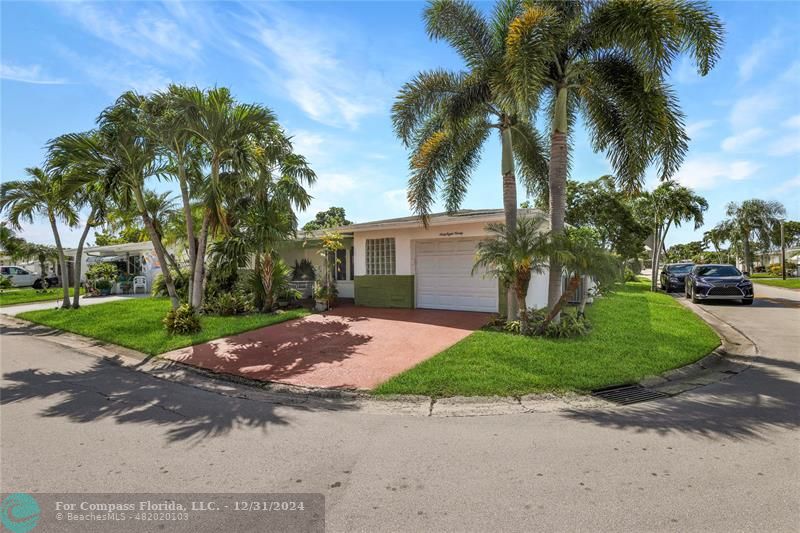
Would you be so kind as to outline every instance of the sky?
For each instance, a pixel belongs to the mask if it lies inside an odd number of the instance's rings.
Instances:
[[[168,83],[229,87],[240,101],[261,103],[272,109],[292,137],[296,151],[307,156],[318,176],[311,207],[299,216],[303,223],[328,206],[344,206],[351,221],[361,222],[410,214],[406,200],[408,154],[391,129],[390,107],[400,87],[421,70],[437,68],[463,69],[463,62],[447,44],[428,40],[421,17],[425,3],[411,2],[103,2],[63,2],[1,1],[0,6],[0,180],[22,179],[26,167],[43,164],[45,142],[60,134],[91,129],[99,112],[127,89],[145,93],[166,87]],[[756,2],[712,2],[726,27],[726,42],[719,64],[707,77],[699,77],[688,58],[675,63],[670,79],[685,111],[691,148],[676,178],[706,198],[710,204],[703,229],[686,225],[671,231],[666,244],[699,240],[704,230],[722,220],[727,202],[756,198],[782,201],[789,219],[800,220],[800,2]],[[501,207],[500,140],[490,139],[462,207],[467,208]],[[612,172],[604,156],[593,152],[581,124],[575,136],[573,178],[584,182]],[[33,242],[53,243],[53,236],[44,220],[24,227],[21,236]],[[63,231],[64,245],[77,244],[79,230]],[[173,183],[153,181],[148,185],[157,192],[175,188]],[[652,168],[647,177],[648,188],[658,184]],[[478,6],[487,12],[494,4],[485,2]]]

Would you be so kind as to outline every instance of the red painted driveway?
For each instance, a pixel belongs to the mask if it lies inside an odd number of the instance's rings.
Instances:
[[[163,354],[165,358],[218,372],[238,375],[257,380],[272,381],[304,386],[356,389],[369,389],[431,357],[464,338],[487,322],[489,314],[453,311],[363,308],[350,306],[338,308],[323,314],[318,314]]]

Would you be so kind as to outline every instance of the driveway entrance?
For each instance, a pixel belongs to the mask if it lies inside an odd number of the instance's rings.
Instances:
[[[165,358],[222,373],[234,374],[252,379],[279,382],[302,386],[356,389],[369,389],[431,357],[464,338],[487,322],[489,315],[484,313],[453,311],[368,308],[350,306],[322,313],[163,354]]]

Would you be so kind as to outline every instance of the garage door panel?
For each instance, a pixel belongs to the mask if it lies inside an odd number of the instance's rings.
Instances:
[[[478,240],[457,240],[453,241],[419,242],[416,246],[416,277],[417,291],[416,306],[422,308],[496,312],[498,308],[498,285],[495,279],[483,277],[481,270],[472,275],[474,255]]]

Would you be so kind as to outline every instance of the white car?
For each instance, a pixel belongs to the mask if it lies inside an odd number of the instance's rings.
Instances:
[[[21,267],[15,266],[2,266],[0,269],[0,275],[9,279],[13,287],[27,287],[42,288],[43,284],[43,280],[41,276],[35,273],[29,271]],[[48,279],[48,283],[52,285],[52,280]],[[54,276],[53,280],[58,280]]]

